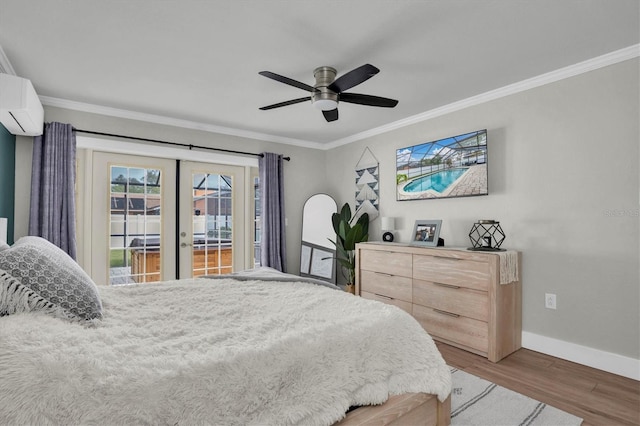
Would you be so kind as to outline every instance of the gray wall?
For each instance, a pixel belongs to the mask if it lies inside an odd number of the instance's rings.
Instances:
[[[399,241],[407,241],[415,219],[443,219],[442,236],[449,246],[469,246],[468,233],[473,221],[488,218],[500,220],[507,237],[504,247],[523,251],[523,327],[525,331],[633,358],[640,359],[639,228],[638,208],[639,204],[639,61],[635,59],[473,107],[327,151],[316,150],[47,107],[45,111],[46,121],[68,122],[79,128],[257,152],[270,151],[290,155],[293,160],[285,166],[286,188],[288,267],[291,272],[298,271],[302,205],[307,197],[322,191],[334,196],[339,204],[355,201],[354,168],[365,147],[369,147],[380,161],[381,214],[396,217]],[[397,202],[395,198],[395,152],[398,148],[483,128],[488,128],[490,195],[472,198]],[[16,238],[25,234],[28,204],[16,199]],[[17,164],[30,164],[29,138],[18,138],[16,152]],[[17,189],[28,191],[29,167],[18,167],[16,171]],[[558,309],[553,311],[544,308],[544,292],[556,293]],[[377,219],[371,226],[372,239],[380,240],[379,223]]]
[[[276,152],[291,157],[291,161],[285,162],[284,171],[286,182],[285,208],[287,213],[288,224],[286,228],[287,246],[288,253],[287,264],[288,271],[298,273],[302,218],[302,207],[307,198],[316,193],[325,191],[326,179],[324,167],[326,152],[321,150],[249,139],[175,127],[167,126],[52,107],[45,107],[45,122],[57,121],[70,124],[79,129],[183,143],[256,153],[265,152]],[[16,200],[16,237],[26,235],[28,228],[28,199]],[[21,164],[31,164],[32,138],[18,137],[16,157]],[[16,169],[16,176],[19,182],[17,189],[29,194],[30,166]]]
[[[328,190],[340,204],[354,201],[354,168],[365,147],[369,147],[380,162],[380,210],[382,215],[396,217],[397,237],[407,243],[416,219],[443,219],[442,236],[449,246],[469,246],[468,231],[477,219],[499,219],[507,237],[502,247],[523,251],[523,329],[528,332],[638,359],[640,355],[639,224],[639,61],[635,59],[452,113],[329,151],[326,167],[330,186]],[[489,170],[489,196],[400,202],[395,199],[395,149],[484,128],[488,128]],[[557,293],[557,310],[544,309],[544,293]],[[378,219],[372,223],[372,239],[380,240],[379,223]]]

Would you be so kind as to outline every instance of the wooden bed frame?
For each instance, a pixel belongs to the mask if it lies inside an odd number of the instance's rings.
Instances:
[[[333,425],[335,426],[376,425],[382,426],[389,425],[401,426],[399,425],[450,426],[451,402],[450,395],[444,402],[440,402],[435,395],[423,393],[410,393],[391,397],[383,405],[361,407],[349,412],[344,419]]]

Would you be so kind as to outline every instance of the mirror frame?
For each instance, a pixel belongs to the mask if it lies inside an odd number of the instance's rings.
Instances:
[[[300,252],[300,276],[318,279],[330,282],[335,284],[337,279],[336,274],[336,251],[329,239],[335,240],[335,233],[329,212],[333,213],[337,212],[337,204],[333,197],[323,193],[318,193],[311,196],[306,200],[303,206],[302,217],[301,247]],[[326,245],[318,244],[319,240],[315,238],[309,238],[308,232],[306,237],[314,241],[305,241],[305,215],[308,220],[313,219],[304,211],[309,205],[310,200],[319,196],[325,198],[334,204],[326,210],[327,215],[328,229],[324,232],[330,232],[326,237]],[[317,217],[312,220],[316,221],[321,218]],[[312,226],[312,224],[307,223],[307,226]]]

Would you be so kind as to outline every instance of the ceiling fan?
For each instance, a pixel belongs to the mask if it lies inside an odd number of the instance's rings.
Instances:
[[[392,108],[396,106],[399,101],[392,99],[364,94],[350,93],[344,93],[349,89],[362,83],[381,71],[373,65],[366,64],[352,70],[336,79],[337,70],[328,66],[317,67],[314,71],[315,85],[311,86],[269,71],[262,71],[258,73],[268,78],[308,91],[312,95],[261,107],[260,110],[267,110],[304,102],[310,100],[315,107],[321,110],[326,120],[330,122],[338,119],[338,111],[337,106],[340,101],[350,103],[380,107]]]

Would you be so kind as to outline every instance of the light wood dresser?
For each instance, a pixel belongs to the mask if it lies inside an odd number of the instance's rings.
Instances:
[[[522,321],[521,253],[517,253],[518,274],[517,280],[508,284],[500,284],[500,258],[496,253],[444,248],[427,248],[394,243],[372,243],[359,243],[356,247],[356,294],[362,297],[376,300],[395,305],[411,314],[434,339],[485,356],[492,362],[496,362],[520,348]]]

